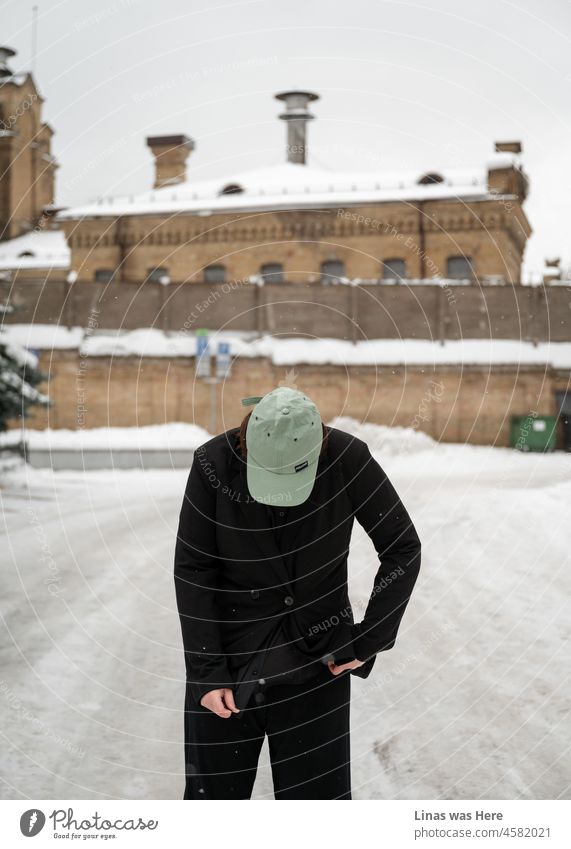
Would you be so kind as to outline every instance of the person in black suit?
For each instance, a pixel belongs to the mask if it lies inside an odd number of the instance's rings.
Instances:
[[[281,386],[263,396],[243,399],[243,405],[254,405],[241,424],[205,442],[195,452],[181,507],[175,550],[174,580],[186,666],[184,741],[186,781],[184,799],[250,799],[261,747],[268,735],[275,799],[351,799],[349,716],[351,675],[367,678],[379,653],[392,648],[420,568],[421,546],[415,527],[393,486],[363,440],[323,423],[316,405],[302,392]],[[379,566],[363,619],[355,623],[347,586],[347,559],[354,517],[364,527],[378,552]]]

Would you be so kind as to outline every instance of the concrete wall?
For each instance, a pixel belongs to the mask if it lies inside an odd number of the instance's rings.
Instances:
[[[53,276],[46,282],[20,278],[14,284],[0,283],[0,296],[17,308],[4,320],[19,323],[51,323],[87,326],[95,313],[97,327],[108,329],[150,327],[173,330],[194,330],[199,327],[253,330],[272,333],[342,338],[508,338],[543,341],[571,341],[571,287],[471,286],[399,285],[326,286],[319,284],[268,284],[262,287],[238,281],[217,286],[201,283],[172,284],[166,288],[158,284],[126,283],[104,284],[80,282],[70,286],[60,278]]]

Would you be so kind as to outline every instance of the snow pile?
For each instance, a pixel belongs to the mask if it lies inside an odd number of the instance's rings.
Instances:
[[[344,416],[338,416],[327,423],[331,426],[350,433],[367,443],[372,454],[378,453],[384,456],[397,456],[413,454],[429,450],[433,451],[438,444],[430,436],[414,429],[397,426],[392,427],[379,425],[373,423],[361,422],[353,418]]]
[[[0,435],[0,446],[17,444],[25,440],[32,449],[73,449],[77,450],[102,449],[194,449],[211,438],[209,432],[195,424],[180,422],[159,425],[136,427],[104,427],[77,430],[48,428],[41,430],[28,428],[14,429]],[[401,456],[434,449],[437,443],[427,435],[412,428],[382,426],[366,422],[362,423],[352,417],[338,416],[327,423],[331,426],[355,435],[367,443],[372,453],[378,452],[386,456]]]
[[[74,430],[48,428],[44,430],[37,430],[26,428],[12,430],[5,434],[0,434],[0,445],[16,444],[23,440],[27,442],[30,448],[54,450],[59,449],[91,450],[96,449],[130,449],[134,450],[153,449],[194,449],[210,438],[210,433],[195,424],[176,422],[162,425],[135,427],[98,428]]]

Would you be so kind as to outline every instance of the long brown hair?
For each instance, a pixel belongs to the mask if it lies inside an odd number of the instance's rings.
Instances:
[[[248,422],[253,410],[250,410],[242,421],[240,427],[238,437],[238,442],[241,458],[246,459],[247,455],[246,432]],[[320,456],[325,452],[327,445],[329,433],[329,429],[322,421],[322,429],[323,435]]]

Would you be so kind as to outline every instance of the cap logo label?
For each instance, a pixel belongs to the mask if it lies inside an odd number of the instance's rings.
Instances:
[[[307,467],[308,467],[308,460],[306,460],[294,466],[295,470],[296,473],[301,471]]]

